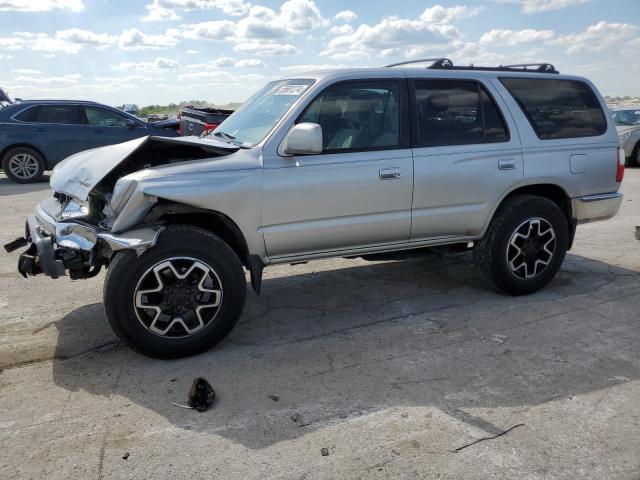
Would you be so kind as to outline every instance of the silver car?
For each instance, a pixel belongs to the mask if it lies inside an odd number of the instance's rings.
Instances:
[[[355,69],[314,72],[268,83],[206,138],[142,138],[77,154],[58,165],[51,176],[52,197],[41,203],[27,220],[26,235],[5,246],[10,251],[26,245],[17,269],[25,276],[43,273],[52,277],[88,278],[107,267],[104,291],[105,313],[116,334],[133,348],[152,357],[176,357],[199,353],[225,338],[243,311],[246,289],[244,269],[249,272],[252,286],[259,294],[264,267],[331,257],[371,256],[444,245],[473,250],[475,262],[494,287],[512,296],[533,293],[546,285],[559,270],[579,223],[606,219],[616,214],[623,198],[618,191],[625,168],[614,122],[594,86],[584,78],[561,75],[550,64],[488,68],[456,66],[441,58],[425,68],[402,64],[376,69]]]
[[[626,107],[619,107],[612,109],[611,113],[616,124],[620,143],[625,153],[626,161],[627,166],[637,167],[640,166],[640,106],[630,106]]]

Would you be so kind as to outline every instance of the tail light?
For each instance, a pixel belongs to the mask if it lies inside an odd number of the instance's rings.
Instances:
[[[616,178],[616,182],[622,182],[624,176],[625,166],[625,154],[624,150],[620,147],[619,146],[617,150],[618,158]]]
[[[178,133],[182,136],[184,135],[182,125],[182,116],[180,111],[177,116],[178,124]]]

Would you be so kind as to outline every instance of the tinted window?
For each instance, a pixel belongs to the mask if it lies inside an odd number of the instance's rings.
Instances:
[[[323,148],[326,152],[353,150],[394,148],[408,145],[407,137],[402,135],[401,122],[400,89],[397,81],[379,81],[371,82],[344,83],[330,87],[320,94],[307,108],[298,121],[316,123],[322,127],[323,135]]]
[[[31,107],[21,112],[17,115],[14,118],[19,121],[23,122],[27,122],[32,121],[30,117],[34,117],[35,109],[38,107]]]
[[[433,146],[471,144],[490,142],[500,142],[508,140],[507,129],[501,116],[490,97],[478,83],[469,81],[439,80],[417,80],[415,84],[415,100],[417,119],[416,143],[420,146]]]
[[[79,123],[77,120],[76,109],[74,106],[56,105],[43,105],[30,110],[27,121],[38,123],[63,124],[75,124]]]
[[[502,82],[520,105],[540,139],[556,139],[595,136],[603,134],[606,130],[606,121],[604,113],[596,96],[588,85],[579,81],[568,80],[509,78],[501,78]]]
[[[126,126],[126,122],[127,118],[112,111],[97,107],[86,107],[85,111],[88,124],[93,126],[110,127],[121,127]]]

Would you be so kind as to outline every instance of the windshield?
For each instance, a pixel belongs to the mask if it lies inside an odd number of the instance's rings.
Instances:
[[[639,109],[619,110],[613,111],[611,112],[615,122],[618,125],[623,125],[640,126],[640,107]]]
[[[211,134],[221,139],[246,146],[253,146],[261,141],[283,117],[290,108],[308,89],[315,81],[311,79],[291,79],[271,82],[267,84],[255,94],[236,111],[219,125]]]

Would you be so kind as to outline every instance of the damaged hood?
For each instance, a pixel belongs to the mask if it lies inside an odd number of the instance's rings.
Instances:
[[[188,137],[159,137],[145,136],[128,142],[102,147],[81,152],[69,157],[55,167],[51,176],[50,185],[55,192],[63,193],[83,201],[87,199],[91,190],[113,170],[135,152],[151,143],[159,143],[200,147],[215,156],[231,154],[239,150],[238,146],[210,138]]]

